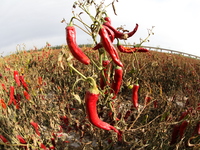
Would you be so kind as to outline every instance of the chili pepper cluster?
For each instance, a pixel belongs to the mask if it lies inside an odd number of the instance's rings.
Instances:
[[[138,24],[136,24],[134,29],[130,32],[126,33],[118,31],[117,29],[112,26],[111,22],[111,18],[106,16],[101,20],[103,20],[99,27],[98,33],[100,36],[100,42],[96,44],[93,48],[93,50],[99,50],[99,51],[103,49],[103,58],[101,62],[102,70],[100,76],[100,87],[103,91],[107,85],[109,90],[106,90],[105,94],[113,94],[112,99],[116,99],[120,90],[122,82],[123,76],[123,64],[120,59],[118,52],[127,53],[131,54],[137,52],[146,52],[150,51],[141,47],[126,47],[120,44],[119,40],[126,40],[131,37],[135,34],[138,28]],[[95,80],[89,76],[87,79],[90,82],[91,88],[86,92],[85,99],[87,115],[90,122],[95,126],[102,129],[107,130],[112,130],[118,134],[118,140],[121,140],[121,131],[118,130],[113,126],[101,120],[98,115],[97,108],[97,104],[99,97],[100,93]],[[69,49],[71,53],[77,60],[86,65],[88,65],[91,63],[90,59],[81,49],[76,42],[76,30],[71,20],[69,24],[66,28],[66,39]],[[137,84],[134,85],[132,93],[132,97],[133,107],[138,108],[138,95],[139,85],[137,80]],[[113,79],[111,79],[108,72],[110,68],[111,61],[108,59],[107,54],[109,54],[109,56],[112,60],[113,74]],[[116,38],[117,40],[117,47],[113,43]]]

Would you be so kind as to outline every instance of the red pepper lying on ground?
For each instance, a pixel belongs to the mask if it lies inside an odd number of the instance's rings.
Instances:
[[[71,22],[65,29],[66,29],[66,36],[67,36],[66,38],[68,46],[73,56],[78,60],[84,64],[88,65],[89,63],[90,65],[90,60],[83,52],[78,46],[76,42],[76,32],[75,28],[72,24]]]
[[[86,93],[85,97],[86,105],[86,109],[89,121],[95,126],[102,129],[107,130],[114,130],[118,135],[118,140],[121,140],[121,132],[114,127],[107,123],[101,120],[100,119],[97,112],[97,103],[99,96],[99,91],[97,87],[96,83],[93,78],[88,78],[88,80],[89,80],[91,84],[91,88],[89,88],[89,89]]]
[[[103,46],[105,49],[110,55],[112,59],[115,64],[121,67],[123,67],[123,65],[119,58],[119,57],[118,53],[116,49],[112,43],[109,36],[107,31],[105,27],[103,25],[100,29],[99,33],[101,37],[101,41]]]

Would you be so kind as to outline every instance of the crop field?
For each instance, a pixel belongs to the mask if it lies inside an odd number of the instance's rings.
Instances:
[[[71,68],[67,59],[59,60],[59,56],[62,51],[69,53],[69,49],[66,45],[61,49],[53,49],[50,47],[46,46],[40,50],[19,51],[6,57],[0,58],[0,128],[0,149],[11,150],[25,149],[30,150],[48,149],[65,150],[71,149],[76,150],[115,150],[119,149],[146,150],[170,150],[179,149],[181,150],[200,149],[200,60],[173,54],[150,51],[146,53],[135,53],[131,54],[119,53],[121,61],[124,65],[123,70],[123,78],[120,90],[115,99],[112,98],[113,94],[109,92],[109,85],[106,85],[105,89],[100,89],[100,74],[98,68],[94,66],[98,63],[99,55],[90,47],[82,47],[84,53],[95,62],[88,65],[82,64],[74,58],[70,60],[70,64],[86,77],[91,77],[96,81],[100,94],[97,104],[97,112],[100,119],[121,131],[122,135],[120,142],[116,133],[112,130],[108,131],[97,127],[90,123],[86,110],[85,94],[90,86],[87,82],[84,82],[82,77]],[[139,86],[138,97],[138,108],[133,107],[132,96],[132,88],[137,79]],[[109,66],[111,68],[109,74],[111,81],[113,78],[112,62]]]

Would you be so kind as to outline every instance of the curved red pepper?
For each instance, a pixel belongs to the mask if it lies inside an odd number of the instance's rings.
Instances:
[[[66,39],[68,46],[73,56],[82,63],[87,65],[90,64],[90,60],[83,52],[78,46],[76,42],[76,32],[75,27],[70,24],[71,25],[69,25],[65,28],[66,30],[66,37],[67,35]]]
[[[122,82],[123,74],[123,70],[120,66],[116,66],[115,71],[113,84],[112,82],[112,88],[114,91],[114,95],[113,99],[117,97],[116,96],[120,90],[120,89]]]
[[[105,27],[103,25],[100,29],[99,33],[101,37],[101,41],[103,45],[103,46],[105,49],[110,55],[115,64],[121,67],[123,67],[123,65],[119,58],[119,56],[116,49],[112,43],[109,37],[108,32],[107,32]]]
[[[130,37],[134,35],[136,32],[138,28],[138,24],[137,23],[134,29],[132,29],[134,30],[128,33],[123,33],[114,28],[111,24],[111,19],[109,17],[105,17],[104,19],[106,22],[105,21],[103,25],[107,26],[108,27],[115,33],[115,37],[121,39],[125,39],[125,40]]]
[[[86,105],[86,109],[89,121],[95,126],[102,129],[107,130],[113,130],[119,135],[117,136],[121,136],[120,130],[119,132],[116,128],[109,124],[101,120],[100,119],[97,112],[97,106],[96,106],[99,96],[99,91],[97,87],[96,82],[95,83],[94,79],[90,78],[92,82],[92,87],[90,88],[89,89],[86,93],[85,97]]]
[[[128,33],[126,34],[128,34],[128,38],[134,35],[136,32],[138,28],[138,24],[137,23],[134,29],[132,29],[134,30]]]
[[[132,89],[132,97],[133,107],[138,108],[138,94],[139,86],[138,81],[137,79],[136,84],[135,83]]]
[[[115,36],[115,38],[124,39],[126,40],[128,38],[128,34],[123,33],[115,29],[109,22],[105,22],[103,25],[107,26],[109,28],[114,32]]]
[[[18,71],[14,71],[14,77],[15,81],[19,87],[21,85],[20,82]]]

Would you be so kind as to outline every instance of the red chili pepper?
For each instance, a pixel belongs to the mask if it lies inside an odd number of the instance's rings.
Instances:
[[[176,143],[178,138],[180,127],[180,125],[174,125],[172,133],[172,138],[170,144],[171,145],[172,145]]]
[[[132,89],[132,97],[133,107],[138,108],[138,92],[139,88],[138,79],[136,81],[136,85],[135,83]]]
[[[28,86],[24,79],[24,76],[19,76],[20,81],[22,84],[22,85],[27,92],[28,90]]]
[[[3,99],[0,99],[0,103],[2,107],[2,108],[6,109],[7,108],[6,104]]]
[[[120,43],[118,39],[117,46],[118,50],[123,53],[127,53],[140,52],[148,52],[150,51],[146,49],[141,47],[126,47],[120,44]]]
[[[107,32],[105,27],[103,25],[100,29],[99,33],[101,37],[101,39],[103,46],[105,49],[110,55],[115,64],[121,67],[123,67],[123,65],[119,58],[119,56],[116,49],[112,43]]]
[[[102,129],[107,130],[113,130],[118,134],[118,138],[120,138],[117,140],[121,140],[121,132],[116,129],[116,128],[105,122],[101,120],[100,119],[97,112],[97,108],[96,104],[98,100],[99,96],[99,91],[97,87],[96,83],[93,78],[88,78],[88,80],[90,79],[92,85],[86,93],[85,98],[86,104],[86,108],[89,121],[95,126]]]
[[[189,123],[187,121],[183,121],[180,126],[179,132],[180,138],[181,140],[182,138],[184,133]]]
[[[18,140],[19,140],[21,144],[27,144],[27,143],[22,136],[18,135],[16,136]]]
[[[89,63],[90,65],[90,60],[83,52],[78,46],[76,42],[76,32],[75,28],[72,24],[71,22],[65,29],[66,29],[66,36],[67,36],[66,38],[68,46],[73,56],[78,60],[84,64],[88,65]]]
[[[46,148],[46,146],[42,143],[41,142],[40,147],[40,148],[44,150],[48,150],[50,149]]]
[[[120,90],[120,89],[122,82],[123,74],[123,70],[120,66],[116,66],[115,70],[114,79],[112,83],[112,88],[114,92],[114,96],[113,99],[116,98],[117,95]]]
[[[111,24],[111,18],[110,17],[106,17],[104,18],[105,22],[107,22]]]
[[[15,81],[19,87],[21,85],[20,82],[18,71],[14,71],[14,77]]]
[[[107,32],[108,32],[108,35],[112,43],[113,43],[114,39],[115,39],[115,35],[113,31],[106,26],[103,27],[105,27]],[[93,50],[97,50],[103,47],[103,45],[101,41],[100,43],[98,43],[94,48],[93,46]]]
[[[2,87],[7,93],[8,91],[6,87],[5,84],[2,83]]]
[[[39,127],[39,125],[35,122],[31,121],[30,123],[34,128],[37,135],[40,136]]]
[[[13,101],[14,105],[16,105],[16,101],[14,95],[14,86],[10,86],[10,98],[8,104],[9,105],[13,104],[12,103]]]
[[[126,34],[128,34],[128,38],[133,36],[136,32],[138,28],[138,24],[137,23],[134,29],[132,29],[134,30],[128,33]]]
[[[30,100],[30,96],[28,92],[27,91],[23,91],[24,97],[28,100]]]
[[[151,101],[151,97],[147,94],[145,97],[145,105],[149,105],[147,104]]]
[[[125,40],[130,37],[134,35],[138,28],[138,24],[137,23],[134,29],[132,29],[134,30],[128,33],[123,33],[114,28],[111,24],[111,20],[108,16],[106,19],[109,21],[104,22],[103,26],[104,25],[108,27],[115,33],[115,37],[121,39],[125,39]],[[103,19],[105,20],[105,18]]]
[[[40,75],[38,78],[38,84],[41,85],[42,85],[42,77]]]
[[[102,61],[102,65],[104,68],[102,74],[100,76],[100,88],[103,89],[104,89],[105,86],[109,84],[108,71],[108,66],[110,62],[105,54]]]
[[[128,34],[123,33],[115,29],[109,22],[106,22],[102,24],[106,26],[109,28],[114,32],[115,36],[115,38],[124,39],[126,40],[128,38]]]
[[[2,135],[0,135],[0,139],[5,143],[9,143],[9,141]]]

